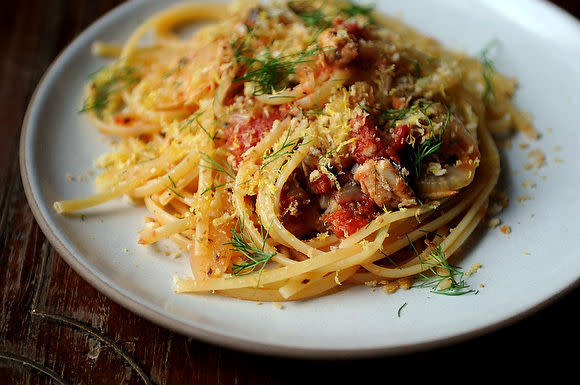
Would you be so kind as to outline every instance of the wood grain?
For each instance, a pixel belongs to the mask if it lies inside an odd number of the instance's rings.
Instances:
[[[0,6],[0,127],[2,134],[0,147],[0,384],[273,384],[307,383],[306,378],[323,378],[325,383],[362,382],[362,378],[389,381],[388,369],[419,368],[439,365],[438,360],[453,363],[453,372],[475,365],[490,371],[509,365],[517,370],[536,371],[541,367],[556,368],[561,375],[566,367],[566,347],[578,343],[577,321],[569,313],[579,304],[580,290],[576,289],[548,307],[513,325],[466,342],[422,353],[375,359],[337,362],[282,359],[243,353],[206,344],[159,327],[129,312],[98,292],[73,271],[57,254],[47,241],[37,225],[25,199],[18,170],[18,146],[21,123],[30,98],[43,73],[59,52],[93,21],[120,2],[116,0],[65,0],[4,1]],[[580,15],[580,4],[576,1],[553,1],[575,15]],[[526,361],[525,368],[514,365],[516,357]],[[428,375],[417,370],[415,376]]]

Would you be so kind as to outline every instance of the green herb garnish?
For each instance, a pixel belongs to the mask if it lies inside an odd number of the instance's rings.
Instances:
[[[225,162],[223,163],[212,157],[200,151],[200,158],[205,164],[200,163],[199,166],[221,173],[225,175],[235,181],[235,171],[229,163]]]
[[[290,135],[290,128],[289,128],[286,135],[284,140],[279,149],[269,154],[263,156],[263,160],[267,162],[262,164],[262,169],[268,165],[278,159],[284,156],[293,154],[302,144],[306,144],[302,141],[304,138],[304,136],[298,137],[293,139],[289,139]]]
[[[258,272],[259,276],[257,286],[259,286],[259,280],[264,269],[267,264],[277,253],[265,251],[266,241],[270,230],[265,231],[264,227],[260,225],[262,240],[261,244],[256,243],[244,230],[244,221],[242,217],[231,230],[232,237],[230,242],[225,244],[232,246],[232,251],[237,251],[244,255],[245,261],[238,264],[233,264],[232,271],[234,276],[242,276]]]
[[[433,135],[418,145],[411,154],[411,159],[417,179],[420,176],[422,164],[426,158],[440,150],[443,143],[443,137],[450,123],[450,111],[446,105],[447,113],[445,121],[438,135],[433,134]],[[426,111],[428,107],[421,109],[421,111],[428,121],[432,130],[433,128],[433,124]]]
[[[348,17],[352,17],[360,15],[368,17],[371,22],[374,22],[374,19],[372,18],[372,14],[375,8],[375,5],[369,5],[365,6],[357,4],[355,1],[349,0],[347,6],[341,9],[341,12]]]
[[[184,196],[179,193],[173,188],[172,187],[166,186],[173,194],[183,199],[185,198]]]
[[[397,312],[397,315],[400,319],[402,309],[408,304],[405,301],[399,308]]]
[[[483,48],[479,56],[481,61],[482,69],[482,75],[485,85],[484,93],[482,97],[484,101],[490,101],[491,97],[495,97],[495,91],[493,83],[493,76],[495,72],[495,66],[493,62],[489,57],[489,52],[494,46],[498,44],[498,40],[494,39]]]
[[[105,110],[109,107],[112,97],[117,95],[128,87],[140,80],[140,78],[133,67],[124,66],[118,67],[113,66],[104,68],[90,75],[91,83],[91,91],[89,95],[85,100],[82,109],[78,112],[83,113],[93,111],[100,118]]]
[[[167,175],[170,182],[173,188],[176,188],[176,184],[175,183],[171,177],[170,175]]]
[[[247,43],[244,39],[238,39],[232,45],[236,61],[246,68],[243,75],[235,79],[234,82],[252,82],[256,84],[252,95],[256,96],[263,95],[281,91],[287,87],[290,77],[296,73],[298,64],[305,63],[311,61],[311,57],[317,54],[321,50],[317,47],[292,54],[274,56],[266,46],[261,55],[251,56]]]
[[[305,3],[301,3],[293,1],[288,3],[288,7],[300,18],[303,20],[306,25],[313,27],[317,27],[321,29],[325,29],[333,24],[325,17],[327,17],[324,13],[320,8],[309,8]]]
[[[437,294],[453,296],[463,295],[472,293],[476,295],[478,291],[470,288],[463,278],[464,274],[460,267],[454,266],[448,263],[446,256],[439,243],[436,243],[436,247],[429,255],[430,260],[426,261],[421,260],[420,255],[412,242],[407,235],[407,239],[410,246],[420,260],[421,266],[428,266],[427,271],[432,274],[419,273],[416,279],[423,282],[412,287],[423,288],[430,288],[432,293]],[[449,286],[445,288],[440,288],[440,285],[445,282],[449,282]]]
[[[225,184],[213,185],[203,190],[200,195],[201,196],[210,191],[212,191],[216,190],[221,187],[225,186],[227,184],[223,183]]]
[[[182,57],[174,67],[165,72],[162,76],[163,80],[175,73],[180,71],[187,65],[189,61],[186,57]]]

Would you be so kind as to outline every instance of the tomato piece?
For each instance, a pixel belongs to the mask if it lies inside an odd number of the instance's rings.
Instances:
[[[353,157],[357,163],[362,164],[369,159],[377,159],[384,158],[385,154],[385,147],[381,140],[381,135],[379,130],[374,122],[374,119],[371,115],[367,116],[359,115],[352,121],[353,135],[356,139],[354,147]]]
[[[397,163],[400,163],[400,153],[406,145],[406,140],[408,136],[410,131],[410,127],[405,124],[395,128],[391,134],[389,144],[385,152],[389,158]]]
[[[321,173],[320,174],[315,180],[310,182],[310,188],[313,193],[318,194],[323,194],[328,193],[332,190],[333,186],[331,181],[328,175]]]
[[[332,232],[340,238],[344,238],[353,234],[360,229],[366,226],[370,221],[376,217],[377,212],[377,208],[374,202],[366,194],[362,194],[359,200],[355,201],[340,203],[338,208],[332,212],[324,215],[323,218],[324,222],[328,223]]]
[[[272,128],[274,121],[281,119],[287,111],[280,108],[275,110],[274,110],[267,115],[263,115],[258,117],[251,117],[247,123],[238,123],[234,122],[229,124],[226,129],[227,143],[228,148],[235,158],[235,163],[238,164],[242,159],[242,155],[248,150],[256,145]]]

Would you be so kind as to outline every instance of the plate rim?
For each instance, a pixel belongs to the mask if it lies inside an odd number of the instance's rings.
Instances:
[[[139,1],[133,0],[118,5],[97,18],[70,41],[58,54],[44,72],[30,97],[22,123],[19,144],[19,159],[20,175],[27,202],[37,223],[47,239],[65,262],[91,286],[117,304],[154,324],[213,345],[250,353],[289,358],[324,359],[360,359],[420,352],[436,348],[442,348],[484,335],[515,323],[547,307],[580,286],[580,277],[573,281],[556,293],[523,311],[511,316],[477,329],[467,331],[447,337],[440,337],[419,343],[401,344],[395,346],[362,348],[319,348],[288,346],[283,344],[265,343],[251,339],[246,339],[216,332],[199,325],[184,322],[176,316],[161,312],[150,305],[132,298],[114,285],[107,282],[87,266],[67,247],[54,230],[42,212],[38,197],[34,194],[28,169],[26,146],[29,134],[29,128],[32,112],[36,104],[40,91],[47,87],[47,80],[62,63],[65,57],[70,54],[81,41],[82,37],[98,27],[113,15],[138,6]],[[577,26],[580,33],[580,21],[565,10],[546,0],[535,0],[536,4],[547,7]]]

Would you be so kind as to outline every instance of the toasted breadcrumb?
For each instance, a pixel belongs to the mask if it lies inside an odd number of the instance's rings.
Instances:
[[[540,149],[536,149],[530,151],[527,156],[531,161],[527,163],[523,166],[525,170],[537,169],[542,167],[546,165],[546,156],[544,152]]]
[[[487,212],[488,216],[493,216],[497,215],[503,211],[507,207],[509,203],[509,199],[505,193],[498,191],[494,191],[491,196],[489,206]]]
[[[391,294],[395,292],[399,289],[403,289],[407,290],[411,288],[413,282],[413,278],[409,277],[403,277],[405,278],[394,279],[396,280],[388,281],[384,282],[383,288],[383,292],[388,293],[386,294]]]
[[[530,195],[526,194],[525,194],[516,198],[516,199],[518,202],[522,202],[532,200],[532,197]]]
[[[274,308],[281,310],[284,308],[283,305],[278,302],[274,302],[271,304],[275,307]]]
[[[465,274],[466,276],[470,276],[477,272],[482,266],[480,263],[475,263],[477,264],[473,264],[470,268]]]
[[[487,225],[489,228],[493,229],[500,225],[501,221],[499,218],[495,217],[488,220]]]
[[[528,180],[524,180],[521,184],[522,187],[527,188],[533,188],[537,185],[533,182]]]
[[[504,225],[500,227],[500,231],[504,234],[506,234],[506,235],[511,233],[511,227],[507,225]]]

